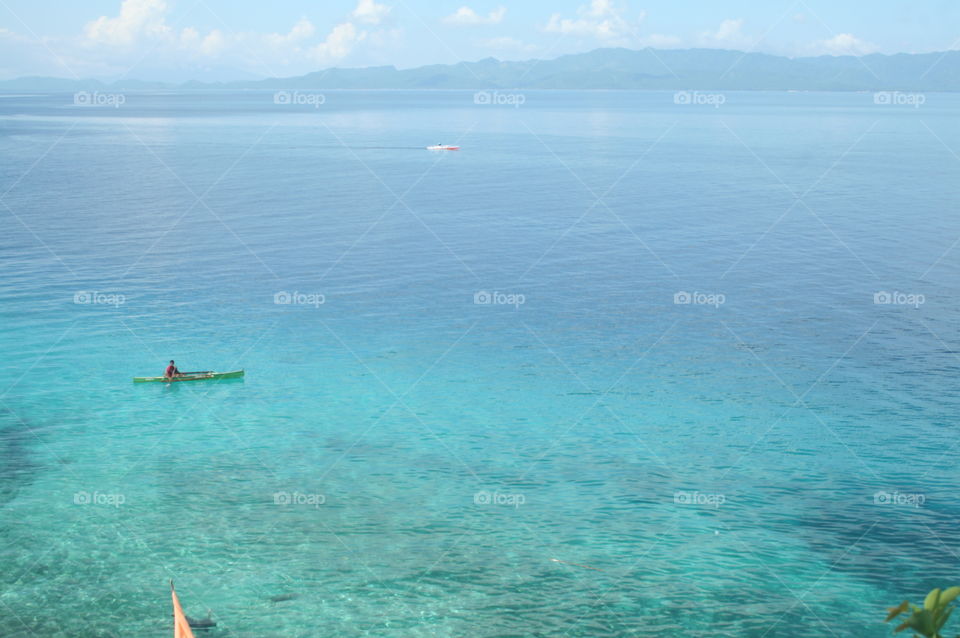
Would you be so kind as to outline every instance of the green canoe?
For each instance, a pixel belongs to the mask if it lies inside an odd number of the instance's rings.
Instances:
[[[163,376],[155,377],[133,377],[134,383],[150,382],[173,382],[203,380],[214,379],[227,379],[244,377],[244,370],[235,370],[237,371],[222,372],[204,371],[183,373],[179,376],[171,378],[167,378]]]

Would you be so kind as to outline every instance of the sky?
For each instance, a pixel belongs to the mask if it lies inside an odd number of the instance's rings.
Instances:
[[[326,68],[392,65],[401,68],[493,58],[508,60],[556,57],[602,47],[719,48],[797,56],[943,51],[960,48],[960,1],[948,0],[529,0],[275,0],[271,2],[227,0],[86,0],[79,2],[40,0],[0,0],[0,79],[34,75],[75,78],[164,80],[228,80],[294,76]]]

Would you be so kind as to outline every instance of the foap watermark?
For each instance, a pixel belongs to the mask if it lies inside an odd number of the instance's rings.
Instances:
[[[678,105],[711,106],[718,108],[726,102],[726,96],[721,93],[710,93],[695,91],[679,91],[674,94],[673,99],[674,103]]]
[[[505,293],[497,291],[490,292],[488,291],[479,291],[474,294],[474,304],[479,305],[504,305],[513,306],[517,308],[525,303],[525,295],[518,293]]]
[[[501,492],[497,490],[492,491],[482,490],[475,493],[473,497],[474,504],[479,505],[484,505],[509,506],[517,509],[526,503],[526,499],[523,493],[511,493]]]
[[[525,95],[521,93],[504,93],[497,91],[479,91],[473,95],[474,104],[481,105],[508,106],[512,106],[518,108],[525,103],[526,99]]]
[[[310,106],[318,108],[325,103],[325,95],[320,93],[311,92],[291,91],[282,90],[274,93],[273,98],[273,103],[279,105],[304,106]]]
[[[897,491],[889,492],[881,490],[874,493],[873,498],[874,505],[888,505],[909,506],[919,508],[923,506],[926,500],[925,494],[919,493],[901,493]]]
[[[92,92],[84,91],[80,91],[73,94],[73,102],[74,106],[92,107],[109,107],[118,108],[126,102],[126,98],[124,94],[120,93],[104,93],[97,91]]]
[[[89,492],[83,491],[74,492],[73,499],[74,504],[79,505],[102,505],[118,507],[126,502],[125,495],[121,493],[104,493],[97,491]]]
[[[79,291],[74,294],[73,299],[74,303],[80,305],[110,305],[116,307],[125,304],[126,298],[124,294],[113,292],[89,291]]]
[[[312,506],[318,508],[326,502],[326,498],[324,494],[318,493],[307,493],[296,491],[291,492],[283,491],[273,493],[273,504],[283,506]]]
[[[286,291],[279,291],[274,294],[274,304],[279,305],[309,305],[317,308],[325,303],[325,296],[321,293],[304,293],[297,291],[290,292]]]
[[[717,308],[725,303],[726,299],[725,295],[721,293],[714,293],[678,291],[673,296],[673,302],[677,305],[707,305]]]
[[[874,293],[873,298],[875,305],[901,305],[912,306],[916,308],[925,303],[925,295],[917,293],[906,293],[898,291],[889,292],[887,291],[879,291]]]
[[[686,505],[707,506],[717,508],[725,503],[726,500],[725,495],[714,493],[702,493],[698,491],[676,491],[673,498],[675,504],[682,505]]]
[[[919,93],[906,93],[898,91],[882,91],[874,93],[873,100],[875,105],[896,106],[911,106],[914,108],[918,108],[927,102],[925,94]]]

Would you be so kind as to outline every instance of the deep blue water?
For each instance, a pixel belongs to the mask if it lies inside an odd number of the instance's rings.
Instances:
[[[957,440],[960,298],[960,96],[928,94],[922,108],[877,105],[869,94],[727,93],[721,107],[675,104],[672,92],[526,92],[522,107],[475,104],[472,92],[327,92],[320,108],[275,104],[272,92],[127,93],[120,108],[73,106],[73,95],[0,96],[0,625],[9,636],[165,636],[170,630],[168,579],[173,578],[189,615],[211,612],[219,625],[206,636],[885,636],[884,607],[957,582],[960,477]],[[131,376],[160,374],[170,357],[184,370],[245,368],[243,381],[133,385]],[[424,150],[436,142],[461,144],[456,153]]]

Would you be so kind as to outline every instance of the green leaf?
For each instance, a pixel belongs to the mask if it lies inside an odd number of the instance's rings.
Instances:
[[[940,605],[945,605],[953,601],[960,593],[960,586],[955,586],[944,590],[940,596],[939,601]]]
[[[919,630],[924,636],[928,636],[930,638],[938,638],[938,629],[931,610],[924,609],[916,615],[918,621],[917,625]]]
[[[938,631],[944,626],[955,608],[954,607],[950,607],[938,618],[937,622],[938,626],[937,627]]]
[[[925,599],[923,606],[925,610],[930,610],[934,609],[937,605],[941,590],[938,588],[934,588],[936,589],[931,590]]]
[[[928,638],[937,638],[938,634],[932,611],[927,609],[923,609],[915,612],[899,627],[894,631],[898,631],[908,627],[912,629],[916,632]]]

